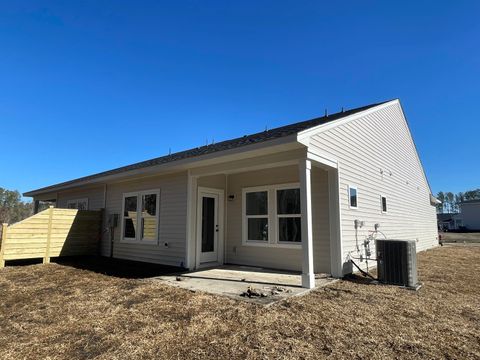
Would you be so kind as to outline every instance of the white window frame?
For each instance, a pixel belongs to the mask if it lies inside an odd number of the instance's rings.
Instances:
[[[348,204],[350,209],[358,209],[359,201],[359,196],[358,187],[354,185],[348,185],[347,188],[347,198]],[[356,193],[356,206],[352,206],[351,203],[351,196],[350,191],[351,189],[355,189]]]
[[[89,209],[89,205],[88,198],[82,198],[78,199],[73,199],[67,200],[67,208],[72,209],[78,209],[78,203],[81,202],[85,202],[86,204],[86,209],[84,210],[88,210]],[[72,204],[76,205],[75,206],[74,208],[71,208],[68,206]]]
[[[302,218],[301,209],[299,214],[278,214],[278,210],[277,195],[278,190],[293,190],[297,189],[300,190],[300,186],[298,182],[294,184],[285,184],[275,187],[274,190],[275,200],[274,198],[275,206],[274,210],[275,212],[275,223],[276,243],[279,245],[291,247],[296,247],[301,246],[301,242],[296,242],[280,241],[280,235],[278,230],[279,228],[279,218]]]
[[[160,200],[160,189],[153,189],[151,190],[145,190],[126,193],[123,193],[122,200],[122,210],[120,218],[121,222],[121,230],[120,243],[130,243],[143,244],[158,245],[159,241]],[[156,194],[156,220],[155,239],[144,239],[140,238],[141,231],[141,224],[142,214],[141,210],[142,206],[142,196]],[[128,238],[124,237],[124,231],[125,217],[124,213],[125,209],[125,197],[133,197],[135,196],[137,197],[137,225],[136,229],[135,238]]]
[[[247,187],[242,189],[242,246],[249,246],[270,247],[279,248],[285,248],[302,249],[302,242],[295,243],[291,242],[280,242],[278,230],[279,222],[279,217],[297,217],[302,218],[302,214],[283,214],[279,215],[277,212],[277,190],[294,189],[300,189],[300,183],[289,183],[285,184],[280,184],[263,186]],[[268,221],[268,241],[256,240],[248,240],[248,218],[265,218],[265,215],[246,215],[246,194],[252,192],[259,192],[261,191],[267,191],[268,201],[268,211],[267,215]]]
[[[386,196],[384,195],[380,195],[380,206],[381,212],[385,214],[388,213],[388,200]],[[384,212],[383,207],[383,198],[385,198],[385,201],[386,209]],[[357,201],[358,203],[358,198]]]
[[[270,213],[271,209],[271,199],[270,188],[267,186],[260,186],[258,187],[251,187],[242,189],[242,234],[242,242],[244,245],[261,246],[267,246],[271,239],[272,234]],[[253,192],[267,192],[267,215],[246,215],[246,194]],[[268,237],[267,241],[259,240],[248,240],[248,218],[267,218],[268,224]]]

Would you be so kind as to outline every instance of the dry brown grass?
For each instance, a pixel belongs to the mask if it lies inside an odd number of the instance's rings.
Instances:
[[[471,243],[480,243],[480,232],[472,233],[463,233],[445,232],[441,232],[442,240],[445,243],[464,243],[462,242]]]
[[[347,281],[342,281],[304,296],[291,299],[268,308],[224,298],[169,287],[159,282],[118,278],[56,264],[5,268],[0,271],[0,359],[81,358],[122,359],[174,358],[181,359],[308,358],[446,358],[467,359],[480,358],[480,247],[443,247],[419,254],[419,274],[424,286],[418,293],[396,287],[369,285]]]

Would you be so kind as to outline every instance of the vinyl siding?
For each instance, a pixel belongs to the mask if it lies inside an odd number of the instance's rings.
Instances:
[[[104,208],[104,189],[103,185],[95,187],[88,188],[84,188],[61,192],[58,193],[57,206],[59,208],[67,208],[67,201],[72,200],[84,198],[88,198],[88,210],[98,210]]]
[[[206,176],[198,178],[197,182],[197,186],[200,187],[205,187],[210,188],[221,189],[225,190],[226,184],[226,177],[223,173],[218,175]]]
[[[314,267],[315,273],[330,273],[330,236],[329,213],[328,172],[316,167],[312,167],[311,175],[312,197],[312,213],[313,235]]]
[[[251,246],[242,244],[242,189],[248,187],[275,185],[290,183],[297,183],[299,179],[299,173],[297,165],[280,167],[228,175],[228,195],[235,195],[235,199],[227,202],[227,225],[226,248],[226,259],[227,263],[297,271],[302,271],[302,247],[292,248]],[[316,272],[329,272],[330,265],[329,258],[328,191],[326,172],[315,168],[312,183],[312,189],[314,201],[312,212],[314,220],[314,259]]]
[[[57,193],[55,192],[51,193],[46,193],[37,195],[33,197],[33,201],[47,201],[54,200],[54,202],[57,198]]]
[[[109,184],[107,188],[107,196],[106,217],[110,214],[119,214],[119,224],[114,233],[114,240],[113,257],[176,266],[183,266],[185,259],[186,231],[187,187],[187,172],[181,174],[151,177],[125,182]],[[120,241],[122,215],[121,217],[123,193],[160,189],[159,234],[158,244],[125,243]],[[105,234],[102,243],[102,255],[108,256],[110,252],[109,234]]]
[[[369,232],[374,230],[374,224],[379,222],[381,231],[390,239],[412,239],[417,241],[417,252],[438,245],[435,207],[430,204],[430,190],[425,178],[406,122],[399,104],[395,103],[384,108],[352,121],[312,136],[310,137],[309,151],[337,159],[338,163],[343,255],[345,263],[349,254],[356,257],[360,255],[356,250],[357,240],[360,247]],[[347,190],[350,184],[358,188],[358,209],[350,209]],[[380,203],[380,195],[387,196],[388,213],[382,213]],[[365,226],[356,232],[354,226],[355,218],[365,222]],[[374,257],[374,243],[371,250]]]

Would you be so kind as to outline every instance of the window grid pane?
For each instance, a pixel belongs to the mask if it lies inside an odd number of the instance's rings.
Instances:
[[[250,192],[246,193],[246,215],[268,215],[268,191],[259,191],[257,192]]]
[[[248,240],[259,241],[264,241],[268,242],[268,218],[265,217],[261,218],[247,218],[247,226]]]
[[[300,201],[300,189],[285,189],[277,190],[277,214],[301,214]]]
[[[278,219],[279,223],[279,242],[284,242],[301,243],[301,217],[281,217]]]

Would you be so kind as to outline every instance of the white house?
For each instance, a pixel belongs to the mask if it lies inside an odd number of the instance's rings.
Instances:
[[[327,272],[338,278],[352,271],[350,257],[364,265],[368,250],[363,242],[374,230],[377,223],[383,236],[394,239],[413,239],[417,241],[417,251],[425,250],[438,244],[436,214],[434,200],[399,100],[392,100],[289,125],[234,139],[173,154],[28,192],[23,195],[33,197],[36,204],[40,201],[54,201],[57,207],[105,209],[105,222],[113,214],[119,214],[119,221],[112,234],[105,233],[101,246],[101,254],[118,258],[180,266],[191,269],[228,263],[279,269],[302,271],[302,286],[309,288],[314,287],[314,272]]]

